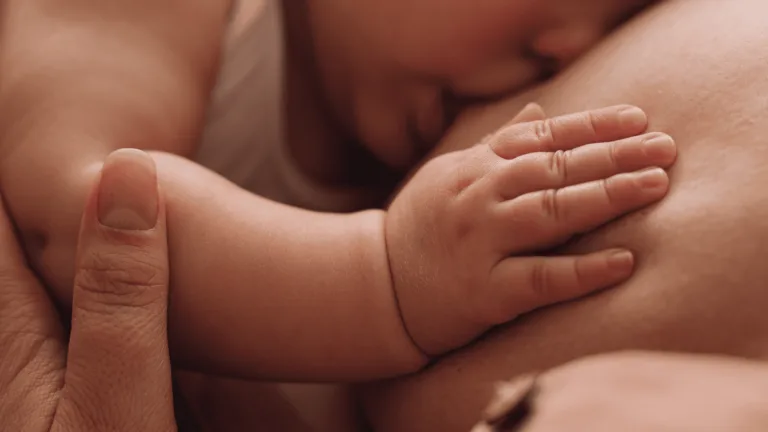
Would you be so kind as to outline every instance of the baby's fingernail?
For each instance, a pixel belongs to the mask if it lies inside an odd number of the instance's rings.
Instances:
[[[111,228],[125,230],[147,230],[153,228],[157,223],[159,203],[156,168],[154,161],[148,154],[140,150],[132,149],[121,149],[110,154],[103,165],[98,193],[97,212],[99,221],[104,225]]]
[[[634,264],[634,258],[633,254],[629,251],[625,250],[618,250],[611,252],[607,259],[608,265],[612,270],[623,273],[631,271]]]
[[[647,117],[643,110],[637,107],[629,106],[624,108],[619,111],[619,120],[622,126],[635,128],[644,127],[647,125]]]
[[[649,190],[654,190],[666,188],[668,183],[668,179],[664,170],[660,168],[650,168],[645,170],[638,172],[636,178],[641,188]]]
[[[646,155],[655,159],[665,159],[674,158],[676,151],[675,143],[669,135],[661,133],[655,133],[647,136],[644,142],[644,151]]]

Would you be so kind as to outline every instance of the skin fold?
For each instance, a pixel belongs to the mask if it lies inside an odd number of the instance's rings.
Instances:
[[[465,118],[444,142],[441,151],[462,148],[502,124],[530,100],[539,102],[549,115],[618,103],[636,104],[648,112],[652,130],[670,133],[678,143],[679,159],[670,171],[671,193],[660,204],[618,220],[569,244],[562,252],[587,252],[609,247],[625,246],[637,253],[637,272],[630,280],[609,291],[582,300],[541,310],[489,334],[484,340],[444,358],[425,371],[411,377],[370,386],[363,391],[369,419],[376,431],[469,431],[493,392],[493,383],[524,373],[550,368],[586,355],[628,349],[719,353],[759,359],[768,358],[768,320],[764,314],[768,293],[764,288],[768,270],[763,261],[768,251],[768,201],[763,186],[768,180],[768,145],[764,143],[766,103],[763,95],[768,91],[768,32],[764,29],[768,4],[759,0],[681,0],[664,2],[630,24],[548,86],[486,108]]]

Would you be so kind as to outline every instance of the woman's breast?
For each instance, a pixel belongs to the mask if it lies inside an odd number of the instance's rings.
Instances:
[[[628,349],[712,352],[768,359],[768,262],[768,123],[764,120],[768,111],[768,4],[762,0],[681,0],[665,2],[615,35],[576,66],[546,87],[487,109],[458,126],[445,145],[452,149],[468,146],[509,119],[528,100],[538,100],[550,115],[621,103],[635,104],[645,109],[651,120],[651,129],[669,132],[679,143],[679,158],[670,173],[671,189],[667,197],[658,204],[618,220],[584,236],[561,250],[565,253],[576,253],[624,245],[637,253],[637,268],[632,278],[614,289],[574,302],[541,310],[490,334],[487,338],[446,358],[418,375],[382,385],[367,393],[367,411],[380,431],[468,430],[492,392],[494,382],[527,372],[549,368],[589,354]]]

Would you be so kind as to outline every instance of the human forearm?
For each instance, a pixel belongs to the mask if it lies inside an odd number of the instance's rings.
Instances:
[[[361,380],[385,377],[415,371],[425,360],[411,343],[402,326],[391,287],[383,233],[383,212],[375,211],[350,215],[323,215],[276,204],[241,190],[224,179],[186,159],[165,153],[155,153],[161,184],[167,203],[172,294],[171,298],[169,330],[172,357],[183,367],[248,377],[291,380]],[[68,263],[73,262],[76,239],[55,232],[49,243],[42,247],[39,262],[65,305],[71,302],[71,271]],[[95,177],[87,173],[75,183],[85,185]]]
[[[260,378],[304,380],[357,380],[410,372],[423,365],[424,360],[410,342],[402,326],[391,287],[383,234],[383,213],[376,211],[341,216],[317,214],[273,203],[239,189],[212,173],[188,161],[166,154],[156,154],[163,189],[168,201],[172,279],[171,330],[172,353],[180,363],[197,368]]]
[[[148,10],[131,9],[117,1],[85,11],[86,0],[67,5],[67,10],[55,11],[58,1],[10,1],[5,33],[0,91],[2,129],[0,175],[4,197],[22,233],[32,262],[66,306],[69,302],[76,237],[84,201],[105,156],[118,147],[136,147],[190,155],[207,94],[220,38],[199,38],[225,22],[223,10],[202,12],[210,3],[171,7],[171,2],[137,2]],[[260,215],[265,200],[235,192],[236,188],[189,162],[161,155],[159,159],[169,199],[174,301],[171,314],[171,339],[176,359],[193,367],[205,367],[242,375],[318,379],[363,379],[410,371],[420,365],[401,327],[388,282],[383,237],[361,244],[366,231],[381,232],[378,214],[325,218],[268,204],[281,210]],[[208,200],[233,196],[242,201],[242,211],[257,212],[257,217],[237,219],[227,199],[223,205],[209,205]],[[156,23],[174,13],[189,14],[187,24],[197,19],[194,35],[177,32],[182,23]],[[289,229],[277,235],[274,227],[287,222],[282,213],[300,214],[295,230],[313,229],[311,237]],[[208,256],[228,258],[213,267]],[[304,220],[320,220],[317,230]],[[250,232],[264,233],[247,243]],[[349,226],[360,226],[360,233],[349,232]],[[223,230],[215,240],[208,237],[216,230]],[[264,242],[275,242],[270,251],[264,249]],[[198,180],[197,173],[219,187]]]

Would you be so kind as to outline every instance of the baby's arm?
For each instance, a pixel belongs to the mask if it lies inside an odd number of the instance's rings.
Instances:
[[[75,246],[81,211],[104,158],[114,149],[133,146],[190,156],[210,85],[227,13],[226,3],[209,0],[119,1],[10,0],[4,4],[0,83],[1,138],[0,179],[4,198],[24,240],[30,260],[66,306],[70,301]],[[218,370],[252,376],[329,379],[380,376],[417,369],[424,361],[404,334],[392,295],[383,243],[383,212],[372,212],[349,216],[324,216],[285,207],[248,194],[195,164],[169,154],[157,154],[162,186],[168,200],[173,298],[170,324],[174,358],[191,367]]]
[[[623,106],[506,127],[477,147],[443,156],[424,167],[402,191],[389,210],[343,215],[320,214],[276,204],[248,193],[191,162],[171,155],[155,154],[168,200],[172,280],[171,327],[175,353],[200,365],[241,375],[294,379],[357,380],[415,372],[425,361],[420,349],[436,355],[465,344],[489,328],[539,306],[579,296],[625,279],[632,271],[632,259],[609,250],[581,257],[516,257],[565,241],[569,236],[660,199],[666,193],[667,177],[659,169],[647,175],[622,173],[655,165],[667,166],[674,161],[675,149],[671,138],[658,134],[633,136],[645,129],[645,117],[635,108],[633,121],[622,121]],[[590,142],[620,140],[583,146]]]
[[[167,200],[172,296],[170,314],[172,354],[192,367],[260,378],[292,380],[357,380],[396,375],[417,370],[426,360],[405,334],[392,289],[384,238],[385,212],[376,210],[347,215],[321,214],[273,203],[236,187],[217,175],[187,160],[169,154],[154,154]]]
[[[314,380],[358,380],[397,375],[417,370],[427,361],[419,348],[436,355],[466,343],[490,327],[538,306],[569,299],[625,279],[631,272],[631,259],[621,258],[616,266],[611,265],[612,250],[581,257],[509,258],[505,256],[563,241],[569,235],[659,199],[666,192],[666,177],[661,173],[661,184],[648,189],[635,174],[612,175],[652,165],[668,165],[674,158],[674,145],[666,136],[662,151],[646,152],[648,135],[579,147],[583,143],[621,138],[639,133],[646,124],[621,125],[619,108],[611,108],[590,113],[595,122],[587,124],[585,112],[552,121],[552,143],[529,134],[540,129],[536,122],[510,126],[478,147],[436,159],[437,164],[428,164],[401,193],[388,212],[375,210],[348,215],[320,214],[273,203],[238,188],[217,175],[179,156],[154,153],[167,203],[172,293],[170,316],[172,351],[178,359],[192,367],[260,378]],[[539,208],[536,190],[560,187],[556,199],[563,219],[551,220]],[[569,178],[562,178],[549,169],[548,150],[568,150],[561,159]],[[447,167],[464,168],[463,192],[454,198],[454,170],[439,172]],[[455,238],[454,220],[465,226],[464,237]],[[541,280],[530,281],[529,270],[542,269]],[[574,211],[581,202],[587,209]],[[607,182],[582,183],[607,178]]]
[[[397,217],[386,220],[390,243],[385,245],[385,213],[375,211],[346,216],[320,215],[278,205],[246,193],[195,164],[177,156],[156,153],[163,191],[167,194],[173,294],[170,323],[174,357],[192,367],[269,378],[342,380],[374,378],[414,371],[425,361],[406,333],[399,315],[402,309],[412,337],[431,354],[465,343],[489,326],[536,306],[576,296],[625,278],[629,273],[605,271],[606,254],[589,257],[586,280],[553,285],[554,292],[532,297],[521,294],[520,303],[503,305],[488,316],[476,316],[483,308],[445,308],[441,305],[461,303],[452,280],[447,284],[414,270],[455,270],[459,263],[431,248],[407,218],[435,195],[429,186],[396,201]],[[13,38],[24,37],[32,51],[4,49],[0,85],[3,128],[0,179],[5,198],[25,240],[32,261],[67,304],[69,299],[77,228],[83,203],[105,156],[118,147],[137,147],[189,154],[204,103],[217,50],[210,38],[182,37],[158,23],[169,16],[198,23],[198,34],[222,29],[226,14],[206,1],[183,8],[174,2],[135,2],[151,12],[106,9],[92,21],[88,10],[56,10],[56,0],[15,1],[11,5],[4,46],[14,48]],[[445,214],[468,218],[466,228],[481,220],[488,208],[472,207],[442,193],[449,204]],[[635,191],[634,198],[598,217],[606,220],[656,199]],[[449,166],[481,168],[495,162],[486,158],[483,166],[472,165],[470,152],[446,158],[437,173]],[[452,251],[493,252],[480,260],[488,265],[504,247],[491,251],[456,244]],[[39,14],[39,22],[21,26],[13,18],[21,12]],[[491,303],[504,292],[460,293]],[[469,268],[466,275],[478,276],[492,268]],[[471,190],[494,192],[491,180]],[[395,272],[399,304],[395,301],[390,270]],[[454,240],[451,233],[438,230],[436,239]],[[508,227],[485,227],[481,231],[492,234]],[[428,205],[421,222],[435,215]],[[510,292],[526,291],[522,286],[509,285]],[[471,285],[483,287],[486,281],[466,280]],[[100,4],[117,9],[118,1]],[[628,137],[642,130],[623,130]],[[133,24],[121,27],[123,17]],[[106,60],[103,52],[115,53]],[[542,262],[530,261],[535,269]],[[577,139],[575,145],[591,140]]]
[[[321,215],[276,204],[247,193],[205,169],[181,157],[163,153],[155,153],[167,206],[172,289],[170,335],[175,360],[194,368],[265,378],[344,380],[369,379],[414,371],[426,360],[408,337],[399,313],[403,311],[412,337],[430,353],[438,353],[467,342],[486,328],[539,305],[574,297],[624,279],[632,269],[623,265],[619,272],[605,267],[608,257],[604,252],[582,259],[528,260],[534,268],[549,261],[559,268],[554,281],[543,281],[546,291],[533,292],[524,277],[526,264],[495,280],[493,290],[455,291],[462,279],[472,288],[482,288],[495,263],[503,261],[504,250],[488,243],[454,244],[452,221],[466,220],[465,228],[496,236],[517,231],[515,224],[489,225],[482,220],[491,207],[446,195],[443,187],[453,185],[454,171],[440,173],[448,166],[467,168],[469,173],[499,164],[497,172],[506,173],[504,158],[487,152],[494,146],[486,144],[469,151],[448,155],[407,186],[386,218],[381,210],[348,215]],[[5,164],[25,163],[26,169],[2,173],[13,187],[6,187],[7,197],[28,193],[32,201],[9,200],[12,209],[16,204],[23,226],[31,225],[24,215],[35,216],[36,194],[67,180],[64,192],[72,194],[91,187],[101,162],[94,148],[84,147],[81,156],[93,166],[88,171],[65,170],[41,177],[34,168],[47,161],[44,145],[19,145]],[[32,257],[51,279],[60,297],[68,303],[71,284],[71,269],[76,236],[70,237],[66,230],[42,226],[51,241]],[[656,156],[633,155],[643,143],[639,137],[620,144],[602,144],[574,151],[575,159],[591,164],[611,161],[600,156],[615,147],[616,161],[622,164],[583,173],[602,178],[614,172],[665,162]],[[616,127],[616,110],[607,112],[593,137],[584,133],[584,121],[577,121],[576,130],[553,129],[571,138],[551,143],[574,146],[597,139],[632,135],[641,131],[645,124],[629,130]],[[595,222],[608,219],[660,198],[663,192],[649,195],[626,181],[614,208],[600,208]],[[527,153],[538,140],[527,133],[538,128],[529,124],[508,139],[503,132],[495,138],[495,147]],[[461,195],[485,200],[504,177],[491,178],[468,189],[482,193]],[[537,158],[509,166],[511,174],[536,167]],[[57,213],[65,228],[80,216],[78,210]],[[567,218],[544,241],[562,241],[554,238],[569,233]],[[433,269],[449,277],[448,282],[426,278]],[[448,224],[424,224],[442,211]],[[457,266],[466,266],[465,278],[450,280]],[[584,280],[573,280],[573,262]],[[17,137],[38,137],[37,128]],[[26,185],[18,182],[19,175],[35,181]],[[471,306],[496,305],[495,311]],[[465,186],[482,179],[469,176]],[[109,142],[119,142],[120,128]],[[399,283],[393,284],[389,273],[393,270]],[[573,128],[573,119],[559,123]],[[438,240],[437,244],[424,244],[425,239]],[[99,263],[108,266],[108,256]],[[493,302],[506,298],[508,303]]]
[[[229,0],[7,0],[2,2],[0,18],[0,183],[5,201],[21,233],[31,262],[53,287],[63,289],[71,284],[73,264],[72,252],[86,195],[103,159],[114,149],[126,147],[161,150],[191,156],[215,74],[221,43],[228,18]]]

